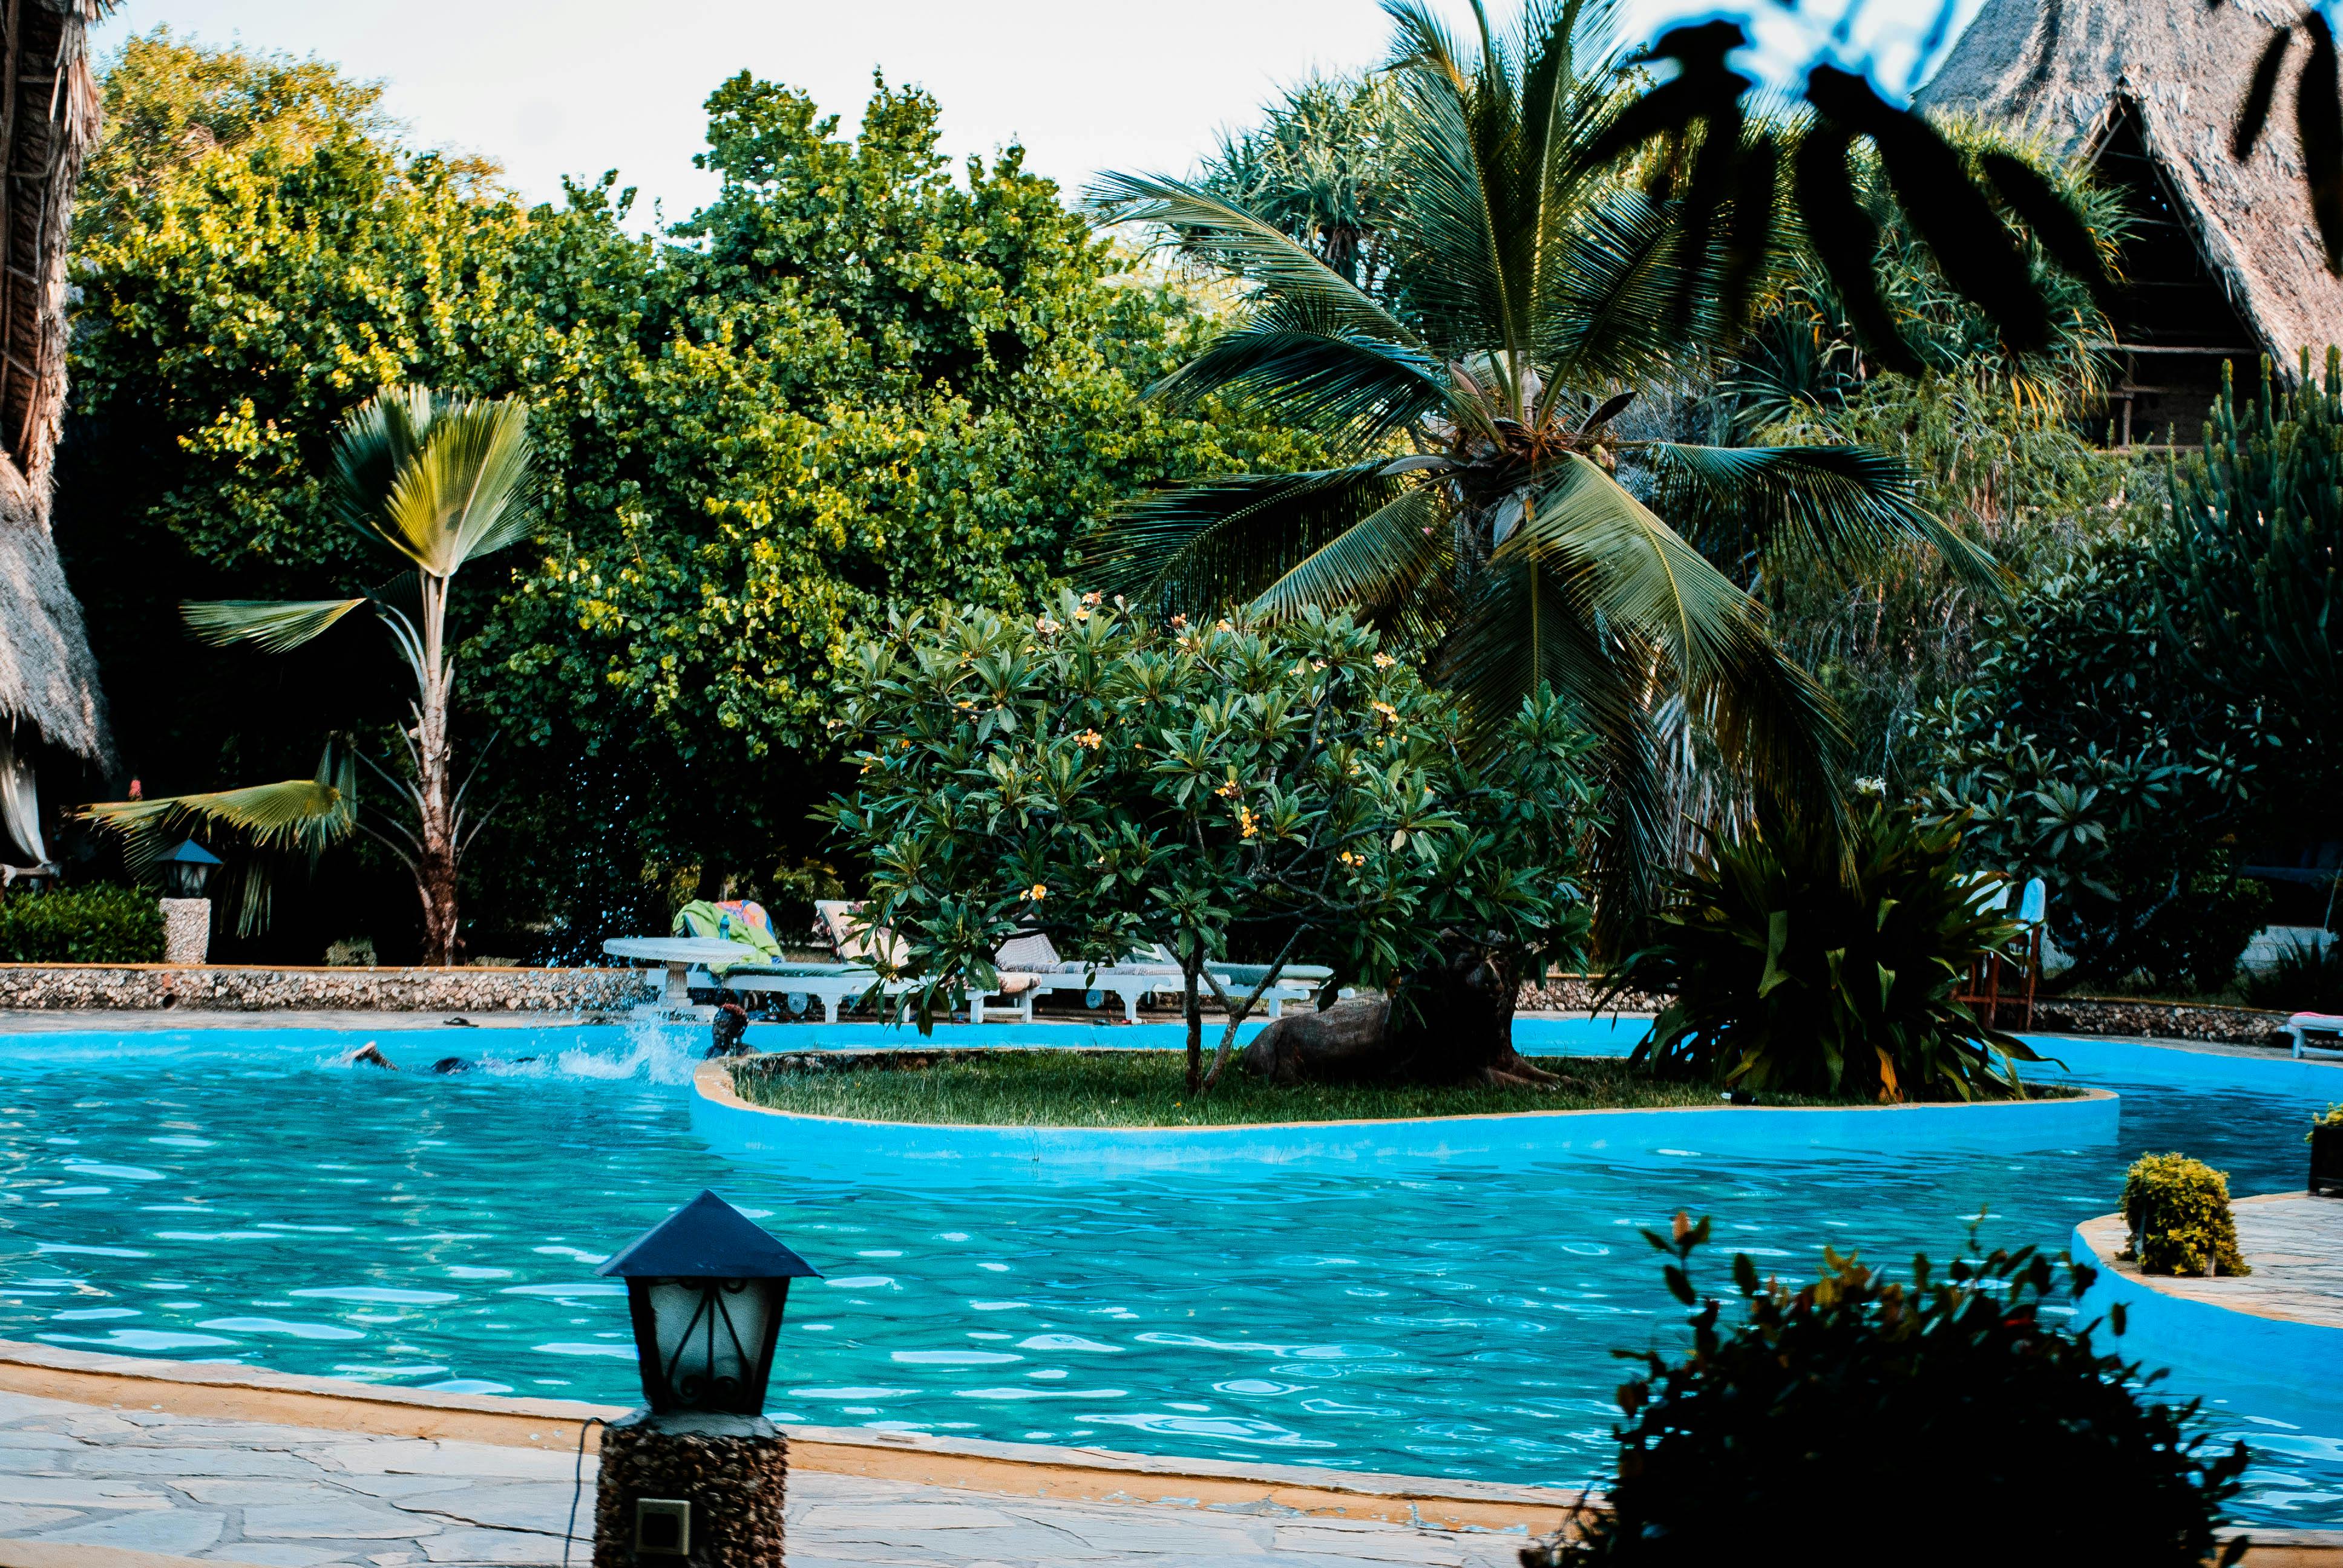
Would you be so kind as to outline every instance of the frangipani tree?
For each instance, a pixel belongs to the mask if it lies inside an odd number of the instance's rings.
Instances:
[[[458,932],[458,875],[461,856],[486,817],[468,819],[465,799],[469,779],[457,781],[449,720],[456,670],[447,618],[454,579],[466,564],[527,538],[537,522],[527,404],[518,399],[468,400],[419,387],[395,387],[375,395],[345,417],[335,446],[334,507],[344,522],[397,554],[408,566],[388,591],[332,600],[189,602],[182,608],[190,628],[215,645],[246,640],[274,653],[304,647],[362,606],[375,608],[416,679],[416,695],[402,736],[407,766],[405,778],[386,778],[407,798],[414,824],[391,823],[391,836],[376,832],[412,871],[424,910],[424,962],[451,963]]]
[[[1484,766],[1463,756],[1453,706],[1346,616],[1307,611],[1282,624],[1159,624],[1087,595],[1031,622],[983,608],[898,617],[862,645],[841,679],[840,725],[861,770],[856,789],[821,812],[870,869],[866,918],[902,941],[896,975],[922,981],[913,1004],[923,1023],[996,980],[995,950],[1021,933],[1047,933],[1061,956],[1103,965],[1160,942],[1183,974],[1190,1093],[1209,1089],[1230,1060],[1241,1025],[1287,963],[1315,963],[1396,996],[1373,1071],[1414,1081],[1549,1081],[1513,1050],[1510,1025],[1517,980],[1550,960],[1580,963],[1588,918],[1576,844],[1600,819],[1583,769],[1584,738],[1547,693],[1523,706]],[[1416,1005],[1434,975],[1474,975],[1504,1006],[1469,1022],[1445,996]],[[1255,985],[1222,988],[1212,971],[1241,949],[1267,965]],[[1216,999],[1226,1016],[1210,1070],[1204,1064],[1202,1004]]]
[[[1837,816],[1839,728],[1829,702],[1770,637],[1763,608],[1697,548],[1713,535],[1791,570],[1843,569],[1877,552],[1925,540],[1986,581],[1993,564],[1915,502],[1915,477],[1893,457],[1857,447],[1725,447],[1623,436],[1618,421],[1637,397],[1694,387],[1792,256],[1770,223],[1780,174],[1770,153],[1743,160],[1749,221],[1701,219],[1660,153],[1636,169],[1617,166],[1638,141],[1606,5],[1532,0],[1513,37],[1499,38],[1477,0],[1478,48],[1462,46],[1426,5],[1388,0],[1395,25],[1389,281],[1372,295],[1262,216],[1182,180],[1115,174],[1092,192],[1103,217],[1166,226],[1186,251],[1250,286],[1252,308],[1239,325],[1153,390],[1173,404],[1213,397],[1271,411],[1351,453],[1352,461],[1313,472],[1233,475],[1150,498],[1101,524],[1089,557],[1092,584],[1161,610],[1198,614],[1233,601],[1276,618],[1311,606],[1346,607],[1413,643],[1491,736],[1541,687],[1561,693],[1601,738],[1611,839],[1602,858],[1614,920],[1649,905],[1670,829],[1663,728],[1677,714],[1728,773],[1763,794]]]

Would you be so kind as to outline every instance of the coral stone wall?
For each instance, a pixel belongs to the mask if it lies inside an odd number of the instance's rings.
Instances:
[[[317,1010],[590,1012],[618,1010],[657,996],[658,971],[614,969],[371,968],[278,968],[232,966],[0,964],[0,1009],[146,1010],[168,1008],[231,1011]]]

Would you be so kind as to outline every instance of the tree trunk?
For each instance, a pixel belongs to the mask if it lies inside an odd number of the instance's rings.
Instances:
[[[447,581],[425,573],[421,578],[423,652],[421,684],[411,738],[417,777],[415,794],[418,822],[415,876],[424,914],[423,962],[427,965],[452,965],[458,939],[458,866],[460,851],[448,723],[453,672],[447,660],[444,637]]]
[[[1202,1082],[1202,1011],[1198,985],[1202,961],[1192,948],[1182,954],[1186,1037],[1186,1092],[1192,1099],[1198,1091]]]
[[[1517,1055],[1510,1039],[1515,991],[1513,965],[1506,956],[1471,951],[1405,976],[1391,999],[1353,999],[1319,1012],[1289,1014],[1268,1024],[1248,1046],[1243,1058],[1246,1070],[1280,1084],[1304,1082],[1420,1084],[1553,1085],[1564,1081]]]

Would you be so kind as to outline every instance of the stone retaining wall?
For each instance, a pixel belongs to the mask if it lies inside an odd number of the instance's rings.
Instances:
[[[2035,1031],[2156,1038],[2228,1044],[2253,1045],[2268,1043],[2286,1024],[2288,1014],[2240,1008],[2187,1004],[2121,998],[2036,998],[2032,1028]]]
[[[2036,1032],[2151,1038],[2252,1046],[2274,1042],[2286,1023],[2287,1013],[2234,1007],[2190,1004],[2124,998],[2037,997],[2030,1030]],[[1523,1011],[1587,1011],[1592,1007],[1601,983],[1583,976],[1560,976],[1520,990],[1516,1007]],[[1606,1003],[1604,1011],[1655,1012],[1667,1006],[1671,997],[1626,993]],[[2006,1005],[2000,1018],[2004,1028],[2015,1027],[2017,1015]]]
[[[1584,1012],[1592,1010],[1604,985],[1600,980],[1580,975],[1556,975],[1540,983],[1522,985],[1517,994],[1516,1006],[1518,1011],[1554,1011]],[[1630,991],[1604,1001],[1604,1012],[1650,1013],[1662,1010],[1673,998]]]
[[[170,1008],[228,1011],[317,1010],[592,1012],[620,1010],[656,996],[656,971],[619,969],[361,968],[55,964],[0,964],[0,1009],[144,1010]]]

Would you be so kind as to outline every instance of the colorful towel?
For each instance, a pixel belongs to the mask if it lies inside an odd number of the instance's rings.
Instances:
[[[730,941],[749,950],[740,962],[754,963],[780,960],[781,950],[764,909],[757,902],[743,900],[709,901],[700,900],[684,905],[677,913],[671,931],[674,936]]]

